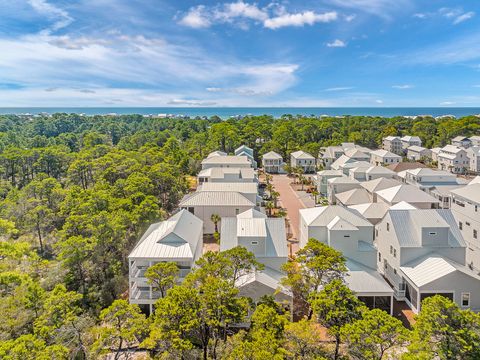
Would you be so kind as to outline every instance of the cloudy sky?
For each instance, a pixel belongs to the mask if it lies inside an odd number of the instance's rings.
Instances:
[[[236,1],[232,2],[172,0],[87,0],[65,1],[43,0],[0,0],[0,106],[321,106],[480,106],[480,1],[430,0],[396,0]]]

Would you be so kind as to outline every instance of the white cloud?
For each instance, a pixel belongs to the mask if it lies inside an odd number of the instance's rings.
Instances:
[[[160,38],[147,38],[143,36],[128,36],[118,33],[109,35],[105,40],[91,37],[55,36],[42,33],[14,39],[0,39],[0,69],[2,69],[2,82],[22,85],[22,90],[4,89],[0,95],[0,106],[18,106],[43,105],[36,100],[43,100],[45,106],[65,105],[69,101],[70,106],[75,105],[75,96],[79,97],[79,105],[88,100],[89,104],[101,105],[105,101],[116,102],[120,99],[131,105],[139,104],[166,105],[166,99],[180,100],[196,100],[218,102],[218,97],[222,96],[225,100],[224,105],[236,104],[242,98],[276,95],[294,85],[297,80],[298,65],[289,63],[246,61],[227,56],[221,57],[206,52],[194,46],[187,46],[170,43]],[[112,93],[108,94],[108,87],[110,83],[133,84],[140,89],[147,89],[142,92],[133,89],[115,92],[115,86],[112,86]],[[12,101],[13,96],[6,96],[5,92],[16,95],[16,100]],[[148,93],[160,95],[149,98]],[[209,94],[209,99],[203,99],[205,94]],[[216,92],[212,85],[219,89],[224,89]],[[232,95],[227,100],[223,95]],[[170,89],[165,94],[162,89]],[[205,91],[208,86],[213,88]]]
[[[264,25],[266,28],[273,29],[277,29],[282,27],[291,26],[299,27],[307,25],[312,25],[318,22],[326,23],[331,22],[337,19],[338,15],[336,12],[316,13],[312,11],[306,11],[302,13],[291,14],[289,13],[285,14],[265,20]]]
[[[289,26],[301,27],[307,25],[313,25],[316,23],[325,23],[333,21],[338,18],[338,14],[333,11],[322,13],[317,13],[310,10],[294,13],[289,13],[283,5],[272,2],[265,7],[261,8],[255,3],[249,3],[239,0],[240,1],[208,7],[201,5],[190,8],[186,14],[179,20],[179,24],[194,28],[206,28],[216,24],[229,23],[233,23],[243,29],[248,29],[247,19],[261,25],[269,29],[276,29]],[[352,21],[356,15],[352,15],[345,17],[346,21]]]
[[[327,47],[346,47],[347,45],[344,41],[337,39],[332,42],[326,44]]]
[[[384,103],[383,100],[378,99],[374,101],[376,102],[375,103],[379,104],[383,104]]]
[[[397,89],[403,90],[408,89],[410,89],[414,87],[414,85],[407,84],[404,84],[400,85],[393,85],[392,88]]]
[[[438,13],[442,16],[446,18],[454,21],[451,22],[455,25],[470,19],[476,14],[472,11],[466,12],[464,12],[462,8],[449,8],[446,7],[438,9]]]
[[[194,28],[207,28],[212,24],[208,18],[208,14],[205,13],[205,7],[201,5],[198,6],[191,8],[188,12],[179,22],[182,25]]]
[[[216,102],[199,100],[193,99],[172,99],[167,102],[168,105],[181,106],[212,106],[216,105]]]
[[[354,89],[353,87],[331,87],[333,88],[328,88],[323,91],[325,91],[329,92],[344,91]]]
[[[453,22],[453,24],[458,24],[474,17],[475,13],[471,11],[466,13],[465,13],[457,17]]]
[[[328,2],[334,5],[345,8],[358,10],[358,11],[375,15],[383,18],[388,20],[392,18],[392,14],[398,14],[398,12],[404,12],[408,10],[413,7],[413,0],[328,0]]]
[[[32,7],[36,11],[41,14],[47,16],[50,20],[55,21],[51,28],[45,31],[47,33],[58,30],[64,28],[69,25],[73,22],[73,18],[64,10],[59,8],[54,5],[49,3],[45,0],[29,0],[28,2]]]
[[[421,19],[424,19],[428,17],[428,15],[424,13],[417,13],[413,14],[413,17]]]
[[[441,102],[439,105],[443,106],[447,106],[456,104],[455,102],[451,101],[443,101],[445,102]]]

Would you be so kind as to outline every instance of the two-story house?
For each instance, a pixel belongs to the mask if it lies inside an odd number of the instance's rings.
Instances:
[[[256,169],[257,169],[257,163],[254,157],[254,153],[253,149],[245,145],[241,145],[241,146],[236,149],[235,148],[234,154],[237,156],[246,156],[251,163],[253,168]]]
[[[375,150],[370,153],[370,161],[373,165],[380,166],[385,166],[402,162],[402,158],[401,156],[389,151],[385,150]]]
[[[264,171],[268,173],[283,173],[285,172],[284,168],[285,164],[281,155],[273,151],[270,151],[262,156],[262,163]]]
[[[374,245],[374,227],[371,223],[354,211],[340,206],[327,206],[300,210],[300,248],[304,247],[311,238],[315,239],[334,248],[342,253],[346,259],[348,273],[345,279],[347,284],[365,304],[371,308],[379,308],[391,313],[392,309],[392,299],[393,291],[384,279],[380,276],[376,270],[377,251]]]
[[[406,150],[406,155],[408,160],[413,161],[417,161],[426,159],[430,159],[432,158],[432,154],[431,150],[420,146],[414,145],[407,147]]]
[[[316,162],[314,157],[310,154],[306,152],[302,151],[298,151],[291,153],[291,167],[294,168],[302,168],[304,173],[312,173],[315,171],[316,167]]]
[[[471,146],[471,147],[467,149],[467,156],[469,160],[469,170],[472,172],[476,173],[480,173],[480,146]]]
[[[382,139],[382,145],[383,150],[385,150],[392,153],[400,155],[403,153],[403,144],[401,138],[397,136],[388,136]]]
[[[470,166],[470,162],[465,149],[457,146],[451,145],[447,145],[440,150],[437,158],[438,164],[438,169],[442,170],[449,171],[456,174],[465,173]]]
[[[395,210],[391,209],[376,226],[376,243],[378,251],[377,263],[379,272],[383,275],[393,287],[395,298],[399,301],[405,301],[415,313],[420,312],[422,300],[433,295],[442,295],[452,300],[464,309],[480,310],[480,275],[465,265],[466,253],[465,255],[466,244],[455,220],[450,210],[437,209],[423,210],[418,209],[402,210]]]
[[[418,136],[414,136],[406,135],[401,138],[403,152],[406,153],[407,149],[412,146],[422,147],[422,142],[420,138]]]
[[[472,141],[467,137],[462,136],[458,136],[454,138],[453,138],[451,142],[451,143],[453,146],[462,147],[466,149],[472,145]]]
[[[153,224],[146,231],[128,256],[129,268],[129,301],[133,304],[137,304],[147,312],[152,313],[154,303],[161,297],[160,292],[149,284],[144,274],[148,268],[159,262],[175,262],[179,268],[179,272],[178,276],[180,281],[188,274],[198,259],[202,256],[203,238],[203,224],[201,220],[186,210],[182,210],[167,220]]]

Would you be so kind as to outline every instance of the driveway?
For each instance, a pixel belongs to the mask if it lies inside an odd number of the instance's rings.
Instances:
[[[307,207],[302,200],[297,194],[291,187],[290,184],[293,180],[285,175],[273,175],[273,179],[272,182],[276,190],[280,194],[279,201],[282,207],[286,209],[287,213],[287,217],[289,220],[293,239],[298,240],[299,228],[299,210]],[[298,245],[294,244],[292,251],[294,252],[298,249]]]

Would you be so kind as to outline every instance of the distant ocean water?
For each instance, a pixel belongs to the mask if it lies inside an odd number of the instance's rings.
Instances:
[[[458,117],[480,114],[480,107],[77,107],[23,107],[15,108],[0,108],[0,114],[10,114],[73,113],[89,115],[94,115],[115,114],[122,115],[129,114],[152,115],[180,115],[193,117],[200,116],[211,116],[216,115],[222,118],[227,118],[233,116],[258,115],[270,115],[275,117],[279,117],[285,114],[298,115],[312,115],[316,116],[327,115],[332,116],[353,115],[391,117],[400,116],[430,115],[435,117],[446,115],[451,115]]]

